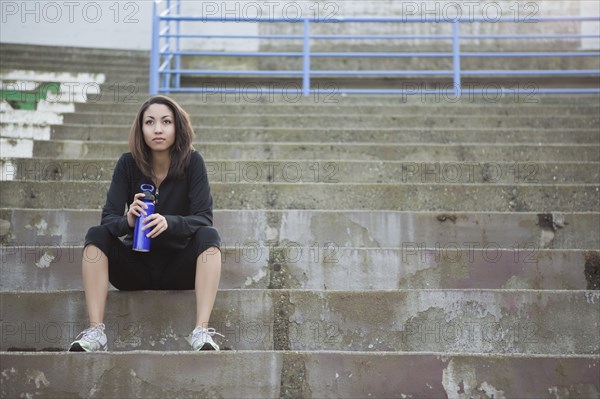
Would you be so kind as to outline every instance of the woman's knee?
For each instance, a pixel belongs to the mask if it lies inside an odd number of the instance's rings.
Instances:
[[[93,244],[99,246],[104,242],[111,240],[111,235],[107,228],[102,225],[97,225],[99,226],[94,226],[88,229],[88,231],[85,237],[84,246],[88,246],[89,244]]]
[[[202,246],[220,246],[221,239],[219,233],[217,229],[211,226],[206,226],[199,229],[198,230],[195,235],[194,238],[196,244]]]
[[[87,260],[91,262],[96,262],[101,260],[102,256],[109,257],[119,256],[119,240],[111,234],[105,226],[100,225],[91,227],[88,231],[85,238],[83,254],[84,254],[84,260]]]
[[[95,264],[107,258],[106,254],[98,247],[93,244],[88,244],[90,245],[85,246],[83,250],[82,260],[84,264]]]
[[[199,254],[205,252],[208,248],[213,248],[220,251],[221,239],[217,229],[211,226],[207,226],[199,229],[196,233],[194,237],[194,245],[197,249]]]

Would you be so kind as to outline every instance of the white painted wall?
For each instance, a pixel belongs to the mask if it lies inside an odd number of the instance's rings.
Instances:
[[[0,0],[0,38],[1,42],[42,45],[121,49],[149,50],[151,42],[151,25],[152,1],[116,1],[110,0],[86,1],[18,1]]]
[[[149,50],[150,42],[152,0],[127,1],[105,0],[90,1],[86,0],[75,1],[71,0],[44,1],[0,0],[0,41],[11,43],[121,49]],[[514,17],[517,7],[522,17],[531,12],[536,16],[571,15],[591,15],[600,13],[598,0],[374,0],[368,1],[318,0],[184,0],[183,13],[200,16],[205,15],[237,17],[241,19],[253,18],[258,15],[265,17],[296,19],[302,16],[317,16],[324,19],[333,17],[354,16],[437,16],[441,19],[454,17],[458,10],[463,16],[492,17],[500,10],[503,17]],[[253,23],[224,24],[217,23],[184,24],[182,33],[247,34],[258,34],[260,25]],[[236,50],[253,51],[258,49],[258,42],[254,40],[234,40],[212,39],[186,41],[184,48],[219,50]],[[575,26],[575,32],[600,33],[598,23],[582,23]],[[593,39],[583,40],[582,47],[588,49],[600,48],[600,41]],[[498,33],[498,23],[476,28],[480,32]],[[375,33],[388,33],[389,25],[374,25]],[[331,24],[322,28],[336,30],[343,25]],[[538,32],[541,28],[541,24],[531,24],[531,31]],[[425,25],[412,28],[416,34],[425,29]],[[269,32],[268,28],[261,29],[261,33]]]

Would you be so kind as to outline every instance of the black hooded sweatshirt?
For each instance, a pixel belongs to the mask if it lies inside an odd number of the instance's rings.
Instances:
[[[177,178],[169,173],[160,185],[153,192],[156,198],[154,212],[162,215],[167,219],[168,229],[152,240],[152,251],[165,252],[175,251],[185,248],[190,238],[203,226],[212,226],[213,221],[212,212],[212,199],[204,160],[198,151],[193,151],[183,177]],[[142,192],[140,185],[145,184],[155,185],[151,179],[143,174],[136,164],[131,153],[125,153],[118,160],[107,195],[107,199],[102,211],[101,224],[107,227],[113,236],[120,237],[125,236],[123,240],[125,244],[131,246],[133,237],[133,229],[128,226],[126,214],[128,206],[133,202],[135,194]]]

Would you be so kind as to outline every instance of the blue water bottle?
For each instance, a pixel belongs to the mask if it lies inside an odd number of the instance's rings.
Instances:
[[[133,242],[133,250],[141,252],[149,252],[151,239],[146,236],[151,230],[140,231],[145,225],[142,220],[154,213],[154,204],[155,198],[152,193],[154,190],[154,186],[149,184],[142,184],[140,188],[144,193],[144,197],[140,199],[149,207],[145,211],[147,215],[142,214],[137,218],[134,231]]]

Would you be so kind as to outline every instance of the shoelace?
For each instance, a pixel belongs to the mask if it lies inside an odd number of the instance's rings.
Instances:
[[[211,336],[218,335],[222,337],[224,337],[225,336],[217,332],[216,331],[214,328],[208,328],[206,329],[201,329],[195,330],[195,332],[193,335],[194,338],[201,334],[206,334]]]
[[[79,337],[83,336],[84,339],[93,338],[91,339],[96,338],[101,334],[103,333],[105,329],[105,325],[101,323],[93,327],[88,328],[82,331],[76,338],[76,340],[80,338]]]

